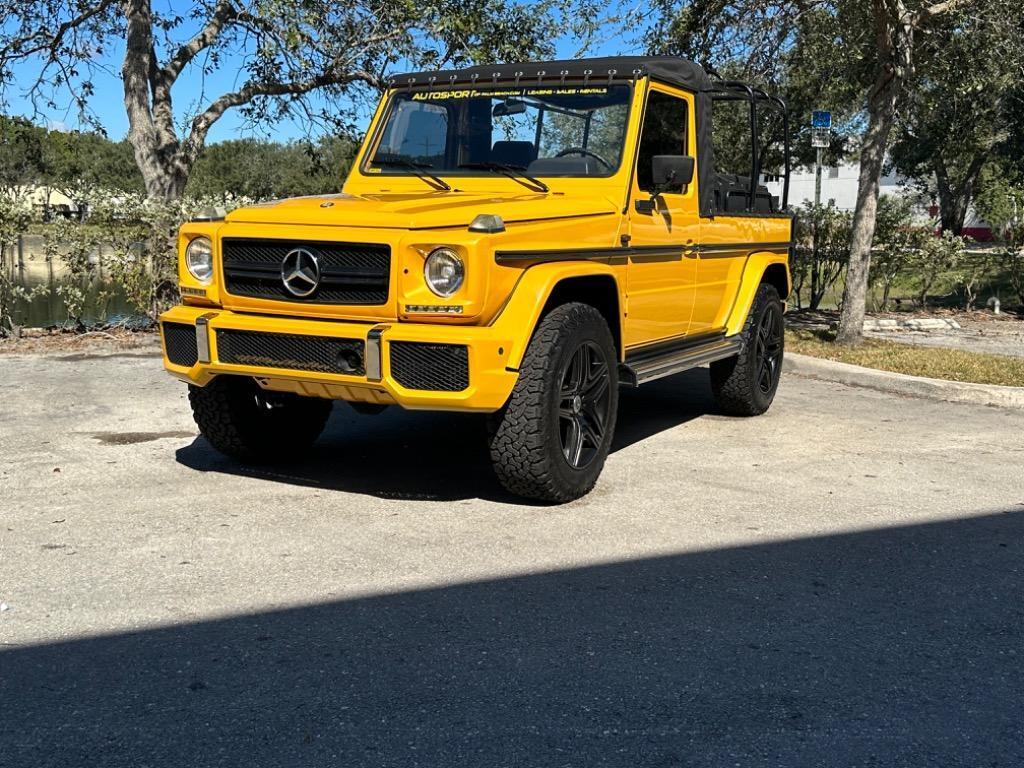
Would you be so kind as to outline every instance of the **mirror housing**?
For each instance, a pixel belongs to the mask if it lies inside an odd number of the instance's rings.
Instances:
[[[685,155],[655,155],[652,159],[652,177],[656,188],[663,191],[689,185],[693,180],[695,165],[695,160],[693,156]]]
[[[525,113],[527,109],[526,103],[515,99],[508,99],[495,105],[492,111],[492,117],[498,117],[521,114]]]

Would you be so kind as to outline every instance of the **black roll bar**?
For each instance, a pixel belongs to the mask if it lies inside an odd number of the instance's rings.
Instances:
[[[791,152],[788,108],[783,99],[740,81],[718,79],[714,74],[714,86],[709,92],[713,100],[732,101],[748,101],[750,105],[751,137],[752,154],[750,187],[748,193],[748,209],[753,209],[755,205],[757,186],[761,168],[761,154],[759,150],[757,112],[758,102],[769,108],[776,110],[782,115],[783,129],[784,173],[781,210],[788,210],[791,166]]]

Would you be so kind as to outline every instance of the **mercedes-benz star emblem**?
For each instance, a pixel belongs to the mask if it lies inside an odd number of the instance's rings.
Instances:
[[[285,289],[294,296],[300,298],[308,297],[318,288],[321,276],[319,263],[317,257],[311,252],[303,248],[297,248],[288,252],[282,261],[281,268],[281,277]]]

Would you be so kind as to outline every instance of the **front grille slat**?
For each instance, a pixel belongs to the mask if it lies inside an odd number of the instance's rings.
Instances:
[[[217,354],[221,363],[361,376],[365,374],[364,343],[363,339],[352,339],[306,335],[243,331],[228,329],[216,330]]]
[[[388,344],[391,376],[400,384],[408,389],[459,392],[469,388],[468,348],[463,345],[395,341]]]
[[[166,352],[168,359],[174,365],[189,367],[195,365],[198,359],[198,350],[195,326],[189,324],[165,322],[161,324]]]
[[[239,238],[224,238],[222,242],[223,265],[227,292],[233,295],[308,304],[337,305],[379,305],[388,302],[391,264],[391,247],[385,244]],[[296,297],[285,288],[281,278],[281,265],[286,255],[295,248],[302,248],[314,254],[320,265],[321,279],[319,288],[308,297]]]

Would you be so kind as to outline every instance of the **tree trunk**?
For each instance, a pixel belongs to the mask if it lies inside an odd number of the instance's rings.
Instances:
[[[986,154],[981,154],[973,157],[959,185],[954,186],[944,160],[941,156],[936,156],[933,161],[933,167],[936,177],[939,200],[941,230],[958,235],[962,233],[968,209],[973,196],[975,186],[986,161]]]
[[[142,175],[148,197],[171,201],[179,199],[182,195],[189,176],[179,168],[177,163],[173,161],[168,164],[157,162],[141,161],[137,159]]]
[[[861,340],[865,313],[872,244],[876,223],[877,204],[885,154],[890,133],[894,123],[896,90],[892,77],[876,85],[869,100],[869,125],[861,152],[857,199],[851,233],[850,257],[844,290],[837,340],[841,344],[856,344]]]
[[[150,0],[124,0],[124,10],[127,21],[125,57],[122,68],[124,102],[129,123],[128,136],[149,197],[173,201],[183,194],[191,164],[184,161],[182,149],[174,127],[169,87],[160,72],[156,56],[151,5]]]
[[[876,77],[867,99],[869,122],[861,152],[857,199],[851,233],[850,255],[837,336],[837,343],[852,345],[861,342],[865,315],[872,245],[875,228],[880,184],[888,140],[895,121],[896,106],[912,63],[914,21],[908,16],[902,0],[896,0],[892,8],[887,0],[871,0],[878,56]]]

